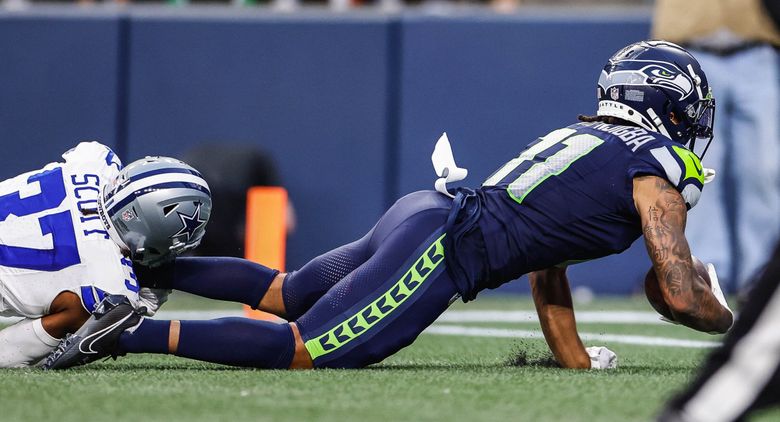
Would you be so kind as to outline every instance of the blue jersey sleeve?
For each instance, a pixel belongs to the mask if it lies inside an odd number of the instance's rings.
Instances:
[[[629,168],[629,177],[633,178],[640,175],[653,175],[664,178],[680,192],[689,209],[696,205],[703,189],[704,177],[703,170],[699,158],[692,152],[680,145],[664,144],[654,145],[646,149],[637,151],[637,159]]]

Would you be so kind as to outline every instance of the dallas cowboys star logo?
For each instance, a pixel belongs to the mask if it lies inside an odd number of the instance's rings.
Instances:
[[[198,203],[196,209],[192,215],[187,215],[183,213],[177,212],[182,224],[182,228],[176,233],[172,237],[177,237],[181,235],[186,235],[188,242],[190,239],[196,230],[197,230],[205,224],[206,224],[207,220],[202,220],[200,216],[201,206],[202,204]]]

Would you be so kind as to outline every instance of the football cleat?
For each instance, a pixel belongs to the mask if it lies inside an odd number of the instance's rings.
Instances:
[[[42,367],[44,370],[63,369],[86,364],[107,356],[114,356],[119,337],[125,330],[138,324],[146,310],[143,306],[136,310],[127,298],[121,295],[108,295],[96,308],[92,315],[78,331],[62,340],[58,346],[46,359]]]

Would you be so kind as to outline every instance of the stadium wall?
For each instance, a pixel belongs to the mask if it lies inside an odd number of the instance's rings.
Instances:
[[[3,146],[0,179],[43,165],[81,139],[98,139],[115,149],[126,162],[149,154],[177,156],[201,141],[256,144],[273,154],[298,215],[298,228],[288,242],[288,264],[294,269],[316,254],[361,236],[396,198],[413,190],[431,188],[434,177],[429,158],[434,141],[447,130],[459,162],[470,169],[468,185],[476,185],[499,165],[517,154],[525,143],[594,109],[595,81],[605,58],[625,43],[645,38],[650,30],[648,13],[587,12],[574,14],[538,10],[515,16],[477,14],[452,16],[306,13],[290,15],[217,9],[132,8],[124,11],[56,8],[0,13],[0,140]],[[576,266],[572,279],[599,292],[625,293],[633,290],[648,264],[640,243],[627,252],[627,257]]]

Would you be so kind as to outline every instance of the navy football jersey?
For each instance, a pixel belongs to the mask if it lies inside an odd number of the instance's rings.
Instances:
[[[679,190],[689,208],[696,204],[703,188],[703,174],[699,158],[681,145],[660,134],[636,127],[612,125],[598,122],[576,124],[554,131],[530,144],[520,155],[497,170],[476,191],[460,190],[447,226],[448,265],[464,300],[470,300],[482,289],[496,287],[529,272],[558,265],[589,260],[624,251],[642,234],[641,220],[633,201],[633,178],[642,175],[654,175],[664,178]]]

